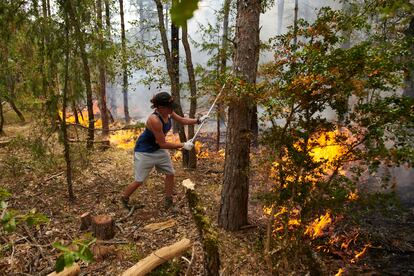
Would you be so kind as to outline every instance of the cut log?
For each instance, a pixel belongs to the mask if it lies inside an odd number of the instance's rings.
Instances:
[[[81,225],[80,226],[80,230],[85,231],[83,230],[87,230],[91,227],[92,221],[92,217],[90,213],[91,212],[86,212],[80,216]]]
[[[186,251],[191,247],[191,241],[185,237],[184,239],[169,246],[159,249],[140,261],[138,263],[131,267],[122,274],[122,276],[139,276],[144,275],[148,273],[161,264],[173,258],[182,254]]]
[[[65,267],[63,271],[59,272],[53,272],[47,275],[50,276],[76,276],[80,274],[80,266],[76,263],[69,267]]]
[[[154,232],[159,232],[172,227],[176,225],[176,221],[173,219],[171,219],[164,222],[155,223],[149,224],[144,227],[144,230],[146,230]]]
[[[92,219],[92,231],[94,235],[97,239],[105,240],[112,239],[115,235],[115,225],[114,221],[112,217],[107,215],[97,215],[99,216],[94,216]]]
[[[204,209],[200,202],[199,198],[195,190],[195,184],[191,180],[187,179],[182,182],[182,184],[186,189],[186,195],[188,202],[190,211],[192,215],[200,236],[202,242],[204,254],[204,268],[205,272],[204,275],[211,276],[215,276],[220,274],[220,258],[218,249],[218,234],[216,230],[210,221],[209,217],[206,216]]]

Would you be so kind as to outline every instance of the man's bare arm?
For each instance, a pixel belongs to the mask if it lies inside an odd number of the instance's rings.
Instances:
[[[196,119],[190,118],[186,118],[179,115],[174,112],[173,111],[171,115],[173,119],[181,124],[186,125],[193,125],[198,123],[198,120]]]
[[[162,124],[158,117],[154,116],[156,115],[151,115],[148,120],[147,123],[148,128],[151,130],[155,137],[157,144],[163,149],[177,149],[183,147],[183,143],[171,143],[166,141],[165,139],[165,135],[163,132],[162,128]]]

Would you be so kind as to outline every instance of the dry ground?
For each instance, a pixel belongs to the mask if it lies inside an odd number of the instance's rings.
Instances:
[[[74,190],[77,199],[72,203],[68,201],[64,171],[65,165],[61,157],[61,147],[56,136],[45,137],[33,124],[22,125],[15,123],[6,127],[7,136],[0,137],[0,142],[13,138],[12,143],[0,147],[0,185],[12,193],[8,206],[23,214],[35,208],[39,212],[44,214],[51,220],[46,224],[32,228],[19,226],[15,232],[0,236],[0,275],[45,275],[53,270],[56,259],[60,253],[51,243],[58,241],[66,245],[76,239],[90,237],[87,232],[79,230],[81,214],[88,211],[95,215],[107,214],[117,219],[125,217],[129,211],[122,208],[119,202],[120,193],[133,179],[132,151],[112,147],[107,150],[96,149],[88,154],[79,143],[71,145],[75,167]],[[188,178],[196,183],[196,189],[212,222],[216,225],[222,181],[224,157],[210,150],[209,158],[199,159],[197,170],[184,170],[179,161],[173,161],[176,169],[175,211],[166,211],[163,207],[163,176],[153,172],[144,186],[134,193],[131,202],[144,205],[125,220],[117,223],[115,239],[104,242],[99,242],[92,247],[96,260],[89,264],[81,262],[81,275],[118,275],[154,250],[173,243],[185,237],[193,242],[193,249],[184,255],[189,260],[193,254],[192,275],[203,275],[202,260],[203,254],[198,233],[189,211],[181,182]],[[328,254],[318,253],[327,275],[333,275],[341,268],[345,268],[343,275],[414,275],[414,217],[412,212],[403,212],[386,217],[378,213],[371,213],[361,218],[362,224],[359,231],[370,240],[371,246],[366,256],[360,262],[351,264],[340,254]],[[262,257],[264,226],[266,222],[260,201],[256,199],[255,193],[265,190],[267,167],[254,161],[251,177],[249,215],[250,222],[256,227],[233,233],[219,229],[221,265],[222,275],[271,275]],[[181,258],[177,258],[155,271],[152,275],[184,275],[189,264]],[[175,226],[159,232],[151,232],[143,229],[149,223],[162,222],[172,219],[176,222]],[[42,147],[36,147],[37,136],[48,141],[49,152],[42,152]],[[202,137],[205,147],[214,148],[214,138]],[[348,221],[344,220],[343,226],[337,225],[346,234]]]

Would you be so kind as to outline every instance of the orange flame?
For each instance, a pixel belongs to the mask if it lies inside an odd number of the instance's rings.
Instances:
[[[365,245],[365,246],[361,252],[354,252],[356,253],[355,257],[351,260],[351,263],[355,263],[356,262],[363,257],[364,257],[368,249],[368,248],[372,245],[369,244]]]
[[[110,144],[122,149],[130,149],[134,148],[137,137],[139,136],[142,131],[140,129],[136,130],[134,129],[130,129],[132,130],[120,130],[113,133],[109,136]]]
[[[315,239],[322,236],[324,234],[324,230],[332,223],[332,219],[330,214],[328,211],[325,215],[321,215],[320,218],[318,218],[308,226],[305,232],[305,234],[309,235],[312,239]]]

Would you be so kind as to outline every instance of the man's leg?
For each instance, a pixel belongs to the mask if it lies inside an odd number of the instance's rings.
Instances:
[[[165,178],[165,196],[166,208],[168,208],[172,206],[173,202],[172,195],[173,197],[174,185],[174,174],[167,174]]]
[[[123,205],[126,209],[131,209],[131,207],[129,204],[129,198],[134,191],[140,186],[142,185],[142,182],[135,181],[128,186],[125,189],[122,196],[121,197],[121,201]]]
[[[126,198],[128,199],[138,187],[142,185],[142,182],[135,181],[129,185],[125,188],[123,192],[123,196],[121,197]]]

